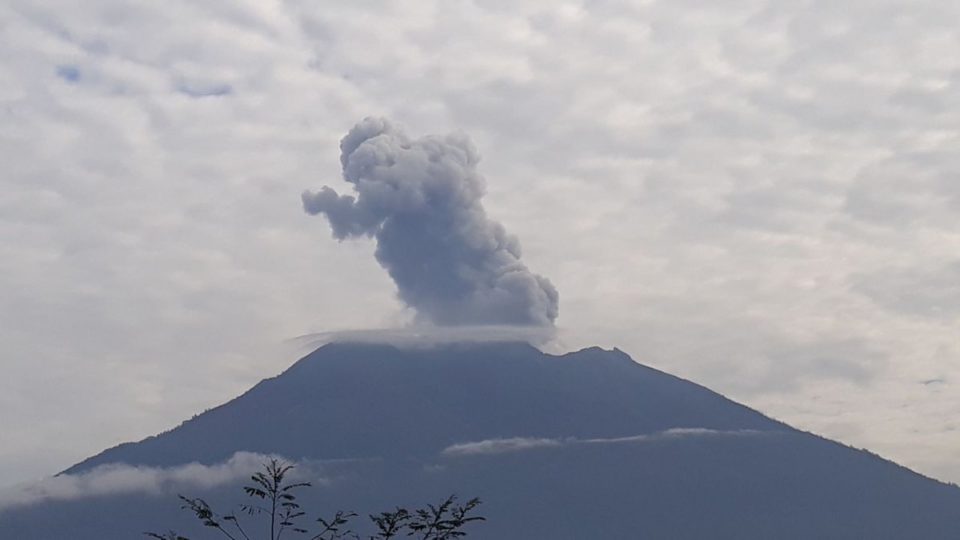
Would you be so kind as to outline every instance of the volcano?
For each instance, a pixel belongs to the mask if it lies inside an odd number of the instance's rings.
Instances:
[[[240,451],[280,455],[295,462],[322,463],[326,481],[314,488],[305,506],[373,512],[397,505],[439,499],[450,493],[481,497],[486,521],[470,531],[470,538],[491,539],[737,539],[960,538],[960,490],[871,454],[795,429],[696,384],[636,363],[622,351],[591,348],[563,355],[549,355],[525,343],[451,343],[424,347],[403,347],[365,343],[332,343],[315,350],[278,376],[261,382],[236,399],[199,415],[162,434],[112,448],[67,469],[63,475],[85,475],[111,464],[157,468],[222,463]],[[173,524],[189,531],[171,493],[157,492],[51,500],[0,510],[0,538],[129,538]],[[215,498],[234,491],[219,487],[194,495]]]

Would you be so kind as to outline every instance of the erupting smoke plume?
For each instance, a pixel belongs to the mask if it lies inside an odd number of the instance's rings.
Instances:
[[[558,315],[558,293],[548,279],[533,273],[522,263],[518,238],[508,234],[502,225],[488,218],[481,200],[484,194],[484,179],[475,171],[480,156],[470,141],[463,135],[430,136],[412,140],[385,119],[367,118],[354,127],[340,142],[343,178],[354,186],[357,196],[341,195],[326,185],[319,192],[303,192],[302,199],[305,212],[326,215],[337,240],[367,235],[377,240],[376,258],[395,281],[400,299],[416,310],[418,317],[438,325],[492,324],[521,325],[551,325]]]

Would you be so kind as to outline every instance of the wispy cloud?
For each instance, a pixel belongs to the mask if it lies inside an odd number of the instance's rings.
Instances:
[[[455,456],[460,455],[494,454],[514,452],[539,448],[562,446],[571,442],[571,440],[565,439],[537,438],[530,438],[516,437],[518,438],[490,439],[481,441],[455,444],[444,449],[442,454]]]
[[[755,430],[734,430],[728,431],[703,428],[672,428],[667,430],[650,434],[642,434],[633,436],[613,438],[599,438],[583,439],[571,437],[567,438],[526,438],[522,437],[484,440],[451,445],[443,450],[442,454],[449,456],[462,456],[507,453],[543,448],[577,445],[614,444],[636,443],[693,437],[714,436],[748,436],[760,434],[764,432]]]
[[[383,343],[401,347],[428,347],[440,344],[462,342],[504,342],[508,341],[527,342],[537,346],[544,346],[554,341],[556,337],[556,329],[550,326],[473,325],[467,326],[444,327],[425,324],[415,324],[410,326],[395,328],[345,330],[307,334],[293,339],[295,343],[302,344],[312,349],[331,342]]]
[[[30,505],[46,501],[69,500],[91,497],[138,493],[159,494],[183,488],[207,489],[226,484],[244,477],[261,468],[262,464],[272,456],[239,451],[225,462],[212,465],[194,463],[168,468],[130,466],[125,464],[108,464],[79,475],[61,475],[48,478],[37,483],[17,486],[0,492],[0,509]],[[299,473],[304,473],[306,469],[300,468]]]

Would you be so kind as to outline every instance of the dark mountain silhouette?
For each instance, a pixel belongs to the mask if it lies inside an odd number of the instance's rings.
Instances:
[[[279,454],[294,460],[324,460],[329,483],[314,489],[307,506],[368,512],[434,500],[452,492],[484,498],[487,520],[469,536],[489,539],[698,538],[761,539],[777,538],[960,539],[960,489],[925,477],[862,450],[853,449],[789,427],[700,386],[636,363],[622,352],[593,348],[560,356],[547,355],[524,343],[448,344],[425,349],[366,344],[329,344],[306,356],[281,375],[261,382],[243,395],[158,436],[112,448],[64,471],[75,475],[109,463],[166,467],[192,462],[221,463],[239,450]],[[183,522],[170,495],[122,496],[46,503],[0,512],[0,538],[121,538]],[[219,488],[211,493],[191,493],[225,501],[233,489]]]
[[[450,345],[427,349],[400,349],[385,345],[330,344],[307,356],[277,377],[262,381],[241,397],[196,417],[169,432],[135,443],[120,445],[65,471],[72,474],[109,462],[166,466],[195,461],[212,463],[224,460],[237,451],[276,452],[293,459],[308,457],[343,458],[432,456],[453,443],[512,437],[566,437],[599,438],[623,437],[681,427],[771,430],[791,429],[701,387],[633,362],[625,353],[593,348],[557,357],[544,354],[528,344],[498,344]]]

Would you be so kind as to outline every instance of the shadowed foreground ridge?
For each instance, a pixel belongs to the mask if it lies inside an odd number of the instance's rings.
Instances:
[[[365,510],[432,499],[454,492],[482,498],[488,520],[469,537],[494,539],[629,538],[728,538],[732,539],[849,538],[960,538],[960,489],[924,477],[878,457],[788,427],[702,387],[636,363],[622,352],[594,348],[554,357],[523,343],[446,344],[428,349],[399,349],[388,345],[329,344],[308,355],[279,376],[262,382],[233,401],[204,413],[161,435],[108,450],[65,471],[76,475],[110,462],[165,467],[194,462],[219,464],[239,450],[279,454],[294,460],[326,460],[323,474],[332,480],[314,490],[309,506],[327,511],[338,508]],[[130,495],[49,503],[0,512],[0,538],[131,538],[146,527],[177,521],[175,502],[156,495]],[[121,524],[105,515],[126,515]]]

